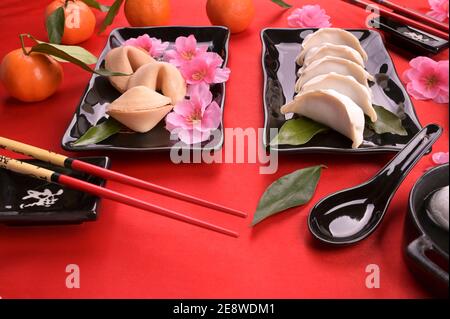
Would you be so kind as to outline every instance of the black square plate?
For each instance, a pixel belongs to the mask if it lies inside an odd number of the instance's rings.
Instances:
[[[0,169],[0,223],[11,225],[74,224],[95,220],[98,216],[99,198],[82,192],[73,190],[57,184],[48,182],[12,172],[4,169]],[[84,180],[96,185],[104,186],[106,180],[83,173],[77,172],[35,160],[24,160],[27,162]],[[88,157],[79,159],[104,168],[109,168],[110,162],[109,157]]]
[[[69,127],[62,138],[62,146],[65,150],[74,151],[97,150],[136,151],[169,151],[173,145],[180,142],[176,140],[170,139],[170,133],[166,130],[164,121],[160,122],[157,126],[147,133],[133,133],[125,132],[117,134],[100,143],[83,146],[73,146],[73,142],[83,135],[89,128],[105,120],[105,106],[120,96],[119,92],[111,85],[106,77],[93,74],[78,106]],[[194,35],[199,43],[209,45],[209,50],[218,53],[223,59],[226,66],[228,55],[229,30],[224,27],[190,27],[173,26],[169,27],[119,28],[112,31],[97,63],[97,68],[104,66],[104,58],[111,49],[119,46],[128,39],[137,37],[144,34],[161,39],[170,43],[169,48],[173,46],[177,37]],[[220,149],[223,143],[223,117],[218,129],[220,133],[220,138],[215,138],[202,143],[201,150],[215,150]],[[213,98],[223,110],[225,94],[225,84],[221,83],[211,86]],[[187,145],[180,148],[197,149],[192,146]]]
[[[350,29],[349,31],[358,38],[369,57],[366,68],[375,78],[376,82],[371,87],[374,98],[374,104],[380,105],[402,118],[402,123],[408,134],[407,136],[394,135],[389,133],[381,134],[369,134],[365,132],[363,144],[357,149],[351,149],[351,141],[342,135],[334,131],[319,134],[306,144],[297,146],[284,145],[270,146],[272,150],[291,153],[354,153],[397,152],[422,128],[420,124],[411,101],[397,74],[391,58],[385,47],[380,34],[376,31],[364,29]],[[280,129],[286,120],[285,115],[280,113],[280,107],[293,99],[298,67],[295,61],[301,49],[301,44],[305,37],[318,29],[264,29],[261,34],[263,46],[262,61],[264,76],[264,101],[265,123],[264,143],[267,148],[270,141],[270,128]]]

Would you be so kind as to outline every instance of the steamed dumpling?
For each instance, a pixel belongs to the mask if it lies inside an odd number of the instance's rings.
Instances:
[[[108,52],[105,58],[105,65],[106,69],[114,72],[118,72],[127,74],[131,74],[143,65],[150,63],[157,62],[149,54],[142,50],[138,48],[131,46],[121,46],[115,48]],[[109,79],[110,83],[121,93],[125,92],[127,90],[128,82],[131,76],[110,76]]]
[[[171,99],[173,105],[174,105],[183,100],[186,94],[186,82],[178,69],[171,64],[164,62],[157,62],[153,63],[150,63],[141,67],[129,78],[128,89],[137,86],[145,86],[153,90],[160,90],[163,94]]]
[[[293,101],[285,105],[281,109],[281,113],[295,113],[310,118],[331,128],[344,135],[352,140],[352,148],[357,148],[363,143],[363,134],[365,121],[363,112],[360,107],[353,102],[350,98],[333,90],[317,90],[303,93],[296,96]]]
[[[329,43],[325,43],[318,46],[312,47],[305,52],[304,59],[297,59],[297,64],[307,66],[316,60],[322,59],[327,56],[331,56],[343,58],[349,60],[358,64],[364,67],[364,61],[360,53],[354,49],[348,46],[344,45],[338,45]]]
[[[350,98],[362,109],[365,114],[369,116],[372,122],[377,121],[377,114],[372,105],[372,100],[371,91],[365,86],[359,83],[351,76],[347,76],[331,72],[331,73],[318,76],[305,83],[299,93],[310,91],[332,89]]]
[[[295,88],[295,92],[299,92],[304,84],[313,78],[317,76],[327,74],[333,72],[343,75],[351,76],[355,78],[358,82],[367,87],[368,87],[368,80],[373,81],[373,76],[368,73],[364,68],[357,64],[351,61],[342,58],[336,57],[332,57],[328,56],[315,61],[305,68],[299,69],[299,78],[296,84]]]
[[[106,112],[112,117],[134,131],[142,133],[148,132],[153,128],[171,111],[173,107],[171,99],[145,86],[137,86],[128,90],[113,102],[107,106]]]
[[[308,52],[310,48],[318,46],[327,43],[349,46],[359,52],[365,62],[368,60],[368,55],[362,47],[359,40],[351,33],[345,30],[337,28],[323,28],[307,36],[304,40],[302,44],[303,49],[298,59],[302,64],[304,57],[304,55]]]

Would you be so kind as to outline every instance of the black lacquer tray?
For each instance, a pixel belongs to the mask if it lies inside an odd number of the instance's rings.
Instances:
[[[298,69],[295,60],[301,50],[301,43],[306,36],[318,29],[270,29],[262,30],[261,37],[263,45],[262,62],[264,77],[264,103],[265,121],[264,144],[275,151],[291,153],[369,153],[398,152],[422,127],[417,117],[412,103],[398,76],[391,58],[384,45],[382,38],[378,32],[366,29],[349,29],[360,41],[369,58],[366,64],[366,68],[376,79],[371,88],[374,97],[373,103],[379,105],[396,114],[402,119],[402,123],[408,134],[403,136],[388,133],[379,134],[366,130],[364,136],[364,143],[357,149],[351,149],[351,141],[342,135],[332,130],[326,133],[316,135],[312,140],[305,144],[297,146],[283,145],[269,146],[271,128],[280,129],[286,120],[286,116],[280,113],[280,107],[293,99],[296,76]]]
[[[82,146],[74,146],[73,142],[83,135],[89,128],[106,120],[105,111],[105,106],[120,96],[119,92],[111,85],[106,77],[93,74],[78,106],[74,116],[62,140],[62,146],[65,150],[74,151],[99,150],[128,151],[168,151],[176,144],[179,148],[196,149],[200,147],[185,145],[180,145],[180,141],[170,138],[170,133],[165,127],[165,120],[161,121],[157,126],[147,133],[140,133],[120,132],[99,143]],[[199,27],[171,26],[167,27],[120,28],[113,30],[109,36],[108,41],[99,58],[97,68],[104,66],[104,58],[111,49],[119,46],[128,39],[137,37],[144,34],[169,42],[171,48],[175,43],[176,37],[194,35],[199,43],[203,45],[208,45],[210,51],[218,53],[223,59],[226,66],[228,55],[229,32],[227,28],[217,26]],[[220,149],[223,143],[223,116],[222,121],[215,135],[201,144],[200,149],[205,150],[215,150]],[[225,84],[221,83],[211,86],[214,101],[216,101],[223,111],[225,95]]]

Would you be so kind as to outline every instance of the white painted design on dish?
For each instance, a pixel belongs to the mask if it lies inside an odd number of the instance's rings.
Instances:
[[[23,197],[22,200],[34,199],[35,201],[33,203],[27,204],[21,204],[20,207],[22,209],[29,207],[39,206],[40,207],[48,207],[46,208],[53,206],[59,199],[58,197],[63,194],[64,191],[61,189],[54,193],[50,190],[46,189],[42,192],[41,192],[33,190],[29,190],[27,191],[28,195]]]

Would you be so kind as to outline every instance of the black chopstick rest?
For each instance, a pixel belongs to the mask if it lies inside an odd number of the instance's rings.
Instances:
[[[377,28],[384,32],[387,36],[387,40],[390,44],[398,47],[410,49],[419,54],[427,53],[436,54],[448,47],[449,43],[448,41],[437,36],[436,36],[394,20],[384,17],[377,17],[371,22],[372,26]]]

